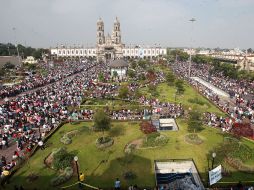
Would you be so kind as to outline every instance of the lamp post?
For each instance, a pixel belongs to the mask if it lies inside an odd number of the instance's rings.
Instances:
[[[214,159],[215,161],[216,153],[214,151],[212,154],[212,159],[213,157],[212,162],[212,170],[214,167]]]
[[[78,160],[78,156],[75,156],[74,159],[76,166],[77,173],[78,179],[78,183],[80,179],[79,178],[79,173]]]
[[[190,51],[189,63],[188,76],[190,79],[191,75],[191,66],[192,62],[191,64],[192,60],[192,47],[191,48]],[[197,21],[195,20],[197,19],[193,18],[189,20],[192,24],[192,29],[193,31],[193,22]],[[191,33],[191,47],[192,46],[192,35]],[[192,33],[192,31],[190,32]]]

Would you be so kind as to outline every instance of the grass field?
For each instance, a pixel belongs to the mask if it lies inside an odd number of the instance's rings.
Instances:
[[[157,97],[160,101],[165,102],[171,102],[182,103],[182,104],[186,110],[187,109],[190,107],[193,109],[197,109],[209,112],[211,112],[215,113],[219,115],[225,115],[225,113],[224,113],[217,108],[216,106],[211,103],[205,98],[196,91],[190,86],[186,83],[184,85],[185,91],[183,95],[177,95],[175,99],[175,95],[176,89],[174,86],[169,86],[165,83],[162,83],[157,86],[157,89],[159,96]],[[201,100],[205,103],[203,106],[196,104],[190,103],[188,100],[192,98],[197,98]],[[141,93],[145,94],[148,98],[149,97],[151,96],[149,92],[147,87],[140,89]]]
[[[80,131],[79,136],[73,137],[73,141],[70,145],[66,145],[68,151],[79,157],[79,161],[80,171],[84,172],[86,176],[85,182],[91,185],[98,187],[111,188],[116,177],[119,177],[123,186],[125,187],[131,184],[139,184],[139,186],[148,186],[153,187],[155,184],[155,178],[153,168],[153,161],[157,159],[184,159],[193,158],[200,173],[201,177],[204,181],[207,179],[207,161],[206,154],[214,147],[223,141],[223,135],[216,129],[206,127],[199,135],[205,142],[199,145],[193,145],[185,142],[184,138],[187,132],[187,128],[186,121],[179,119],[178,124],[181,130],[173,132],[162,132],[169,137],[169,142],[166,146],[152,149],[141,149],[135,150],[132,156],[127,156],[124,152],[124,148],[126,144],[136,139],[144,137],[144,135],[139,129],[139,124],[134,122],[113,122],[111,130],[106,133],[114,138],[114,145],[104,150],[98,150],[95,145],[95,140],[102,135],[100,132],[92,132],[90,129],[92,122],[84,122],[75,125],[67,124],[59,129],[47,142],[48,147],[44,150],[38,150],[26,165],[17,172],[11,180],[12,184],[23,184],[24,187],[43,187],[43,189],[54,189],[49,184],[50,179],[56,175],[56,172],[46,167],[43,161],[51,152],[53,148],[58,148],[64,146],[59,140],[64,133],[77,129]],[[254,180],[254,174],[247,174],[240,172],[234,171],[229,179],[224,177],[222,181]],[[123,178],[123,173],[127,171],[133,171],[137,176],[135,179],[127,181]],[[32,183],[28,183],[27,176],[32,173],[37,173],[40,177]],[[76,182],[77,177],[73,175],[72,179],[62,186],[70,185]],[[243,140],[243,142],[254,148],[254,143]],[[102,160],[107,160],[107,162],[101,163]],[[254,164],[254,161],[248,164]]]

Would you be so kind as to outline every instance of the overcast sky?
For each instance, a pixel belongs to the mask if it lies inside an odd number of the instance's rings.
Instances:
[[[28,46],[39,47],[52,47],[60,44],[71,45],[75,44],[90,45],[95,45],[96,39],[96,23],[99,17],[103,19],[105,27],[105,34],[111,33],[114,19],[117,15],[121,23],[122,41],[126,44],[133,44],[148,45],[159,44],[170,47],[184,47],[188,46],[199,47],[247,48],[251,47],[254,48],[254,0],[0,0],[1,4],[0,9],[1,22],[0,35],[0,42],[17,42]],[[197,21],[192,24],[189,20],[194,17]]]

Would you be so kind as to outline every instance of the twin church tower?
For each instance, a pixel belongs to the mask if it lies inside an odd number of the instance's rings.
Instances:
[[[87,48],[72,46],[67,47],[63,45],[55,48],[51,48],[51,55],[55,58],[71,59],[80,58],[95,58],[99,61],[107,62],[111,60],[120,59],[124,58],[127,59],[134,58],[139,59],[137,58],[146,59],[154,59],[158,56],[166,55],[167,50],[159,46],[149,47],[142,47],[138,46],[132,47],[125,47],[125,44],[122,43],[121,34],[120,23],[117,16],[114,21],[112,33],[111,35],[107,34],[106,36],[104,33],[104,23],[101,18],[97,21],[96,42],[96,47],[91,47]]]
[[[105,36],[104,31],[104,23],[102,19],[100,17],[99,20],[97,22],[97,33],[96,37],[97,59],[100,60],[104,60],[102,61],[113,59],[119,59],[123,57],[123,52],[124,44],[122,44],[121,37],[120,23],[117,17],[116,16],[114,23],[112,33],[110,37],[109,33],[107,36]]]

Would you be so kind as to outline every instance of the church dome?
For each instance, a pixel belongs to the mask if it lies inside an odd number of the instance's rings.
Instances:
[[[97,20],[97,24],[103,24],[103,19],[102,21],[101,17]]]
[[[112,61],[111,61],[109,65],[109,67],[113,68],[120,67],[128,67],[128,62],[122,59],[117,59]]]
[[[116,17],[114,22],[115,24],[119,24],[120,23],[117,17]]]

